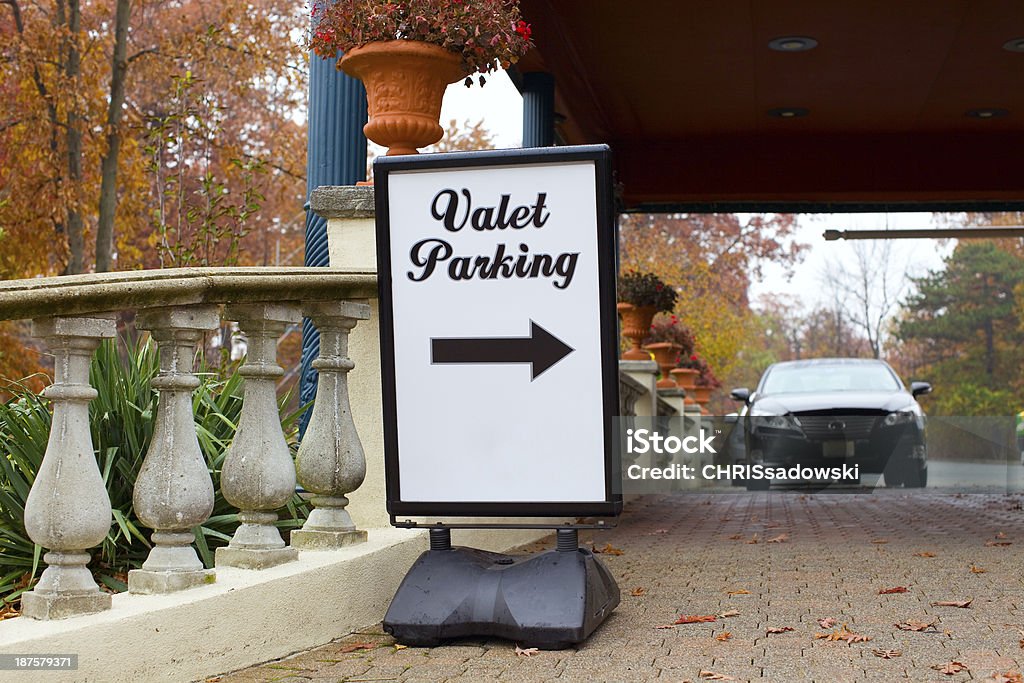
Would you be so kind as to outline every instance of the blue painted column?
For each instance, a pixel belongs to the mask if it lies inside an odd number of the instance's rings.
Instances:
[[[308,209],[309,195],[317,187],[327,185],[352,185],[366,178],[367,144],[362,129],[367,120],[366,94],[362,83],[336,69],[336,60],[325,60],[311,53],[308,107],[307,195],[307,212],[304,262],[306,266],[329,266],[326,221]],[[317,374],[310,365],[319,353],[319,333],[308,318],[303,320],[300,390],[300,400],[303,405],[315,398]],[[307,411],[300,424],[300,432],[304,432],[311,411]]]
[[[522,81],[523,113],[523,147],[546,147],[555,145],[555,119],[554,102],[555,82],[552,74],[545,72],[531,72],[523,74]]]

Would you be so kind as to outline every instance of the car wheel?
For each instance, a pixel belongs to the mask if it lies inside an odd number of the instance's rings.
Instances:
[[[890,466],[885,470],[883,474],[885,482],[887,488],[894,488],[903,486],[904,482],[901,473],[898,472],[898,468],[894,466]]]
[[[906,488],[922,488],[927,486],[927,478],[928,473],[927,466],[919,466],[914,460],[908,460],[904,462],[904,484]]]

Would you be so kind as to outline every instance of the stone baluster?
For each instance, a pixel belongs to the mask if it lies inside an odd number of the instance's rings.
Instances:
[[[248,340],[247,362],[238,370],[244,379],[243,405],[236,434],[224,460],[221,478],[221,487],[225,499],[239,509],[240,524],[228,546],[216,549],[216,565],[261,569],[297,559],[299,551],[286,546],[274,522],[278,519],[275,510],[285,505],[294,493],[296,481],[295,467],[282,430],[276,398],[276,379],[284,374],[276,362],[277,341],[289,323],[297,323],[301,318],[300,307],[286,304],[248,304],[228,307],[224,316],[236,321]]]
[[[54,383],[42,393],[53,401],[53,417],[45,454],[25,504],[25,525],[29,538],[49,551],[43,556],[47,566],[34,589],[22,595],[22,615],[37,619],[58,619],[110,609],[112,596],[100,590],[87,567],[90,557],[86,550],[101,543],[110,529],[112,514],[110,501],[94,454],[87,405],[98,394],[89,384],[89,360],[103,338],[113,338],[116,333],[115,320],[105,317],[57,317],[33,321],[33,334],[46,340],[54,356]]]
[[[304,307],[304,314],[311,319],[320,332],[320,354],[311,365],[319,372],[316,397],[309,424],[299,449],[296,464],[298,481],[306,490],[315,494],[310,501],[315,507],[302,528],[291,533],[292,547],[305,549],[331,549],[366,541],[366,531],[357,530],[346,508],[349,501],[346,495],[361,486],[366,473],[366,463],[362,447],[351,413],[348,390],[348,373],[355,366],[348,356],[349,334],[359,320],[369,320],[371,310],[366,303],[343,302],[313,302]]]
[[[214,582],[214,570],[205,569],[192,545],[194,538],[192,529],[208,519],[214,504],[214,487],[196,434],[191,394],[200,384],[193,371],[195,348],[206,330],[215,329],[219,324],[218,308],[211,305],[152,309],[138,315],[136,327],[150,331],[158,346],[160,357],[160,374],[151,383],[160,395],[151,442],[134,487],[134,508],[140,520],[154,531],[152,535],[153,547],[141,569],[129,571],[128,586],[131,593],[166,593]]]

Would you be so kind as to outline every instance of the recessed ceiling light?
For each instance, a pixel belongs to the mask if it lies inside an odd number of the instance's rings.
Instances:
[[[966,112],[966,115],[973,118],[984,119],[990,119],[1008,116],[1009,111],[1005,109],[991,108],[981,108],[979,109],[973,109]]]
[[[1017,37],[1009,40],[1003,44],[1002,49],[1013,52],[1024,52],[1024,37]]]
[[[786,36],[771,40],[768,44],[769,48],[776,51],[785,52],[798,52],[811,50],[817,46],[818,42],[814,38],[803,36]]]
[[[787,107],[770,109],[767,114],[773,117],[790,119],[807,116],[809,114],[809,110],[805,108]]]

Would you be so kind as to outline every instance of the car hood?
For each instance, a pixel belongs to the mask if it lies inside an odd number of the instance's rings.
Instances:
[[[890,411],[913,409],[917,406],[912,396],[905,391],[885,392],[860,392],[843,391],[837,392],[777,394],[757,396],[751,409],[772,414],[782,414],[821,410],[859,410],[872,409]]]

